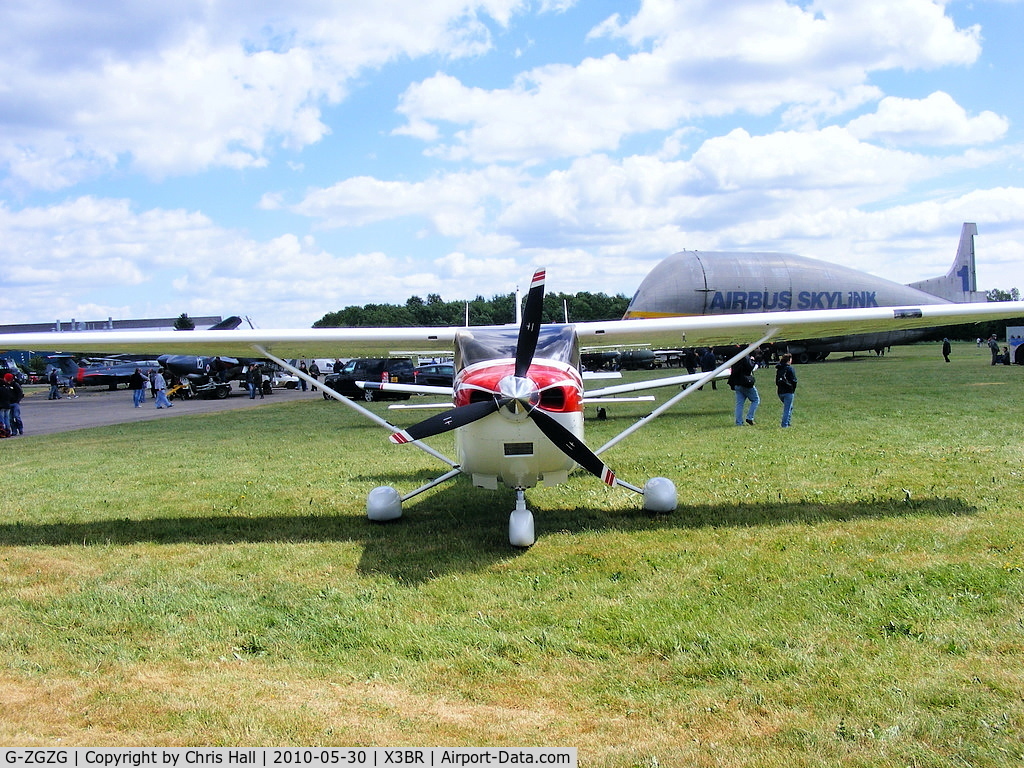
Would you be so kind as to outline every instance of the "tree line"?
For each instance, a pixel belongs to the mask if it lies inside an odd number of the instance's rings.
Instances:
[[[351,305],[335,312],[329,312],[313,324],[315,328],[338,327],[369,327],[462,326],[466,324],[467,306],[469,324],[474,326],[507,324],[515,321],[515,294],[494,295],[490,300],[479,295],[471,300],[444,301],[439,294],[428,294],[426,300],[416,295],[407,299],[404,305],[371,303],[360,306]],[[604,293],[579,292],[575,294],[555,293],[545,294],[543,308],[543,323],[564,322],[567,313],[570,322],[602,321],[621,318],[629,304],[629,298],[621,294],[610,296]]]
[[[352,305],[338,311],[328,313],[314,323],[312,327],[377,327],[462,326],[466,324],[467,305],[470,326],[510,324],[515,320],[515,293],[496,295],[489,299],[479,296],[471,300],[444,301],[439,294],[430,293],[425,299],[415,295],[406,300],[405,305],[372,303],[361,306]],[[545,323],[564,322],[567,313],[569,322],[603,321],[621,318],[628,307],[629,298],[621,294],[610,296],[604,293],[579,292],[575,294],[558,293],[545,295],[543,317]],[[929,337],[937,340],[947,336],[954,339],[986,338],[993,333],[1002,338],[1007,326],[1024,325],[1024,318],[1017,320],[1007,320],[934,328]],[[995,289],[986,292],[987,301],[1016,301],[1020,299],[1019,289]]]

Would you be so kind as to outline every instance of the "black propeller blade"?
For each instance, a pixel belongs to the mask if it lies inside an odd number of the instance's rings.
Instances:
[[[491,399],[451,409],[418,423],[407,429],[393,433],[390,438],[393,443],[402,444],[436,435],[467,425],[495,412],[512,401],[509,397]],[[540,269],[534,273],[528,295],[516,347],[515,374],[516,378],[525,378],[536,350],[541,324],[546,270]]]
[[[524,311],[516,350],[515,371],[515,376],[520,379],[526,376],[536,350],[542,318],[546,270],[538,269],[533,276]]]
[[[550,415],[538,408],[534,402],[527,402],[528,395],[536,394],[536,386],[532,382],[516,381],[508,389],[502,388],[505,396],[496,396],[492,399],[453,408],[410,427],[392,434],[390,439],[393,443],[402,444],[436,435],[470,424],[491,414],[512,403],[517,403],[528,410],[528,415],[548,439],[577,464],[609,485],[616,484],[614,472],[573,433]],[[540,268],[534,274],[528,295],[516,347],[514,376],[516,380],[526,379],[539,339],[542,317],[546,271]]]
[[[549,440],[581,467],[609,485],[615,485],[615,476],[613,471],[576,436],[551,416],[538,408],[534,408],[529,412],[530,416]]]
[[[508,400],[495,398],[490,400],[478,402],[450,409],[418,423],[406,429],[393,433],[389,438],[393,443],[402,444],[440,434],[474,422],[497,411]]]

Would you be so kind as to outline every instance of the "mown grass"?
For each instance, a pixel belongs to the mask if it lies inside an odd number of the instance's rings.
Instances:
[[[762,405],[756,428],[732,428],[732,394],[706,389],[605,455],[618,474],[637,483],[656,473],[675,479],[681,508],[669,516],[646,516],[633,496],[580,475],[564,486],[530,491],[540,540],[527,552],[508,547],[506,526],[514,495],[450,483],[415,499],[397,524],[373,525],[364,519],[365,493],[379,483],[412,489],[444,469],[410,446],[391,446],[384,433],[333,403],[311,400],[230,413],[2,441],[6,486],[0,505],[0,743],[109,745],[154,744],[576,745],[585,766],[1004,766],[1024,760],[1024,514],[1021,510],[1021,369],[988,366],[986,350],[958,344],[948,366],[932,346],[895,349],[891,356],[802,366],[793,428],[781,430],[770,374],[760,374]],[[597,447],[647,410],[635,404],[611,408],[608,421],[588,421],[588,442]],[[420,416],[391,414],[403,424]]]

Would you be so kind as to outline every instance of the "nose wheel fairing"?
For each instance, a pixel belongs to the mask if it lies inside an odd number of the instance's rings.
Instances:
[[[456,447],[463,471],[472,476],[475,486],[494,489],[500,484],[517,489],[533,487],[539,483],[552,484],[563,482],[575,464],[564,452],[548,440],[532,421],[510,421],[497,412],[456,432]],[[568,413],[555,416],[562,425],[578,436],[582,434],[584,416],[580,413]]]
[[[524,490],[518,489],[517,494],[517,500],[515,508],[510,515],[509,524],[509,540],[511,545],[517,547],[530,547],[536,542],[535,529],[533,513],[526,507]]]

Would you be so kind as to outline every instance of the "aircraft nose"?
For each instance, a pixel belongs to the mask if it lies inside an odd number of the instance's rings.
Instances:
[[[509,400],[508,404],[502,412],[518,420],[526,418],[529,410],[537,406],[540,401],[540,392],[536,383],[528,377],[520,377],[510,374],[499,381],[498,388],[500,396]]]

